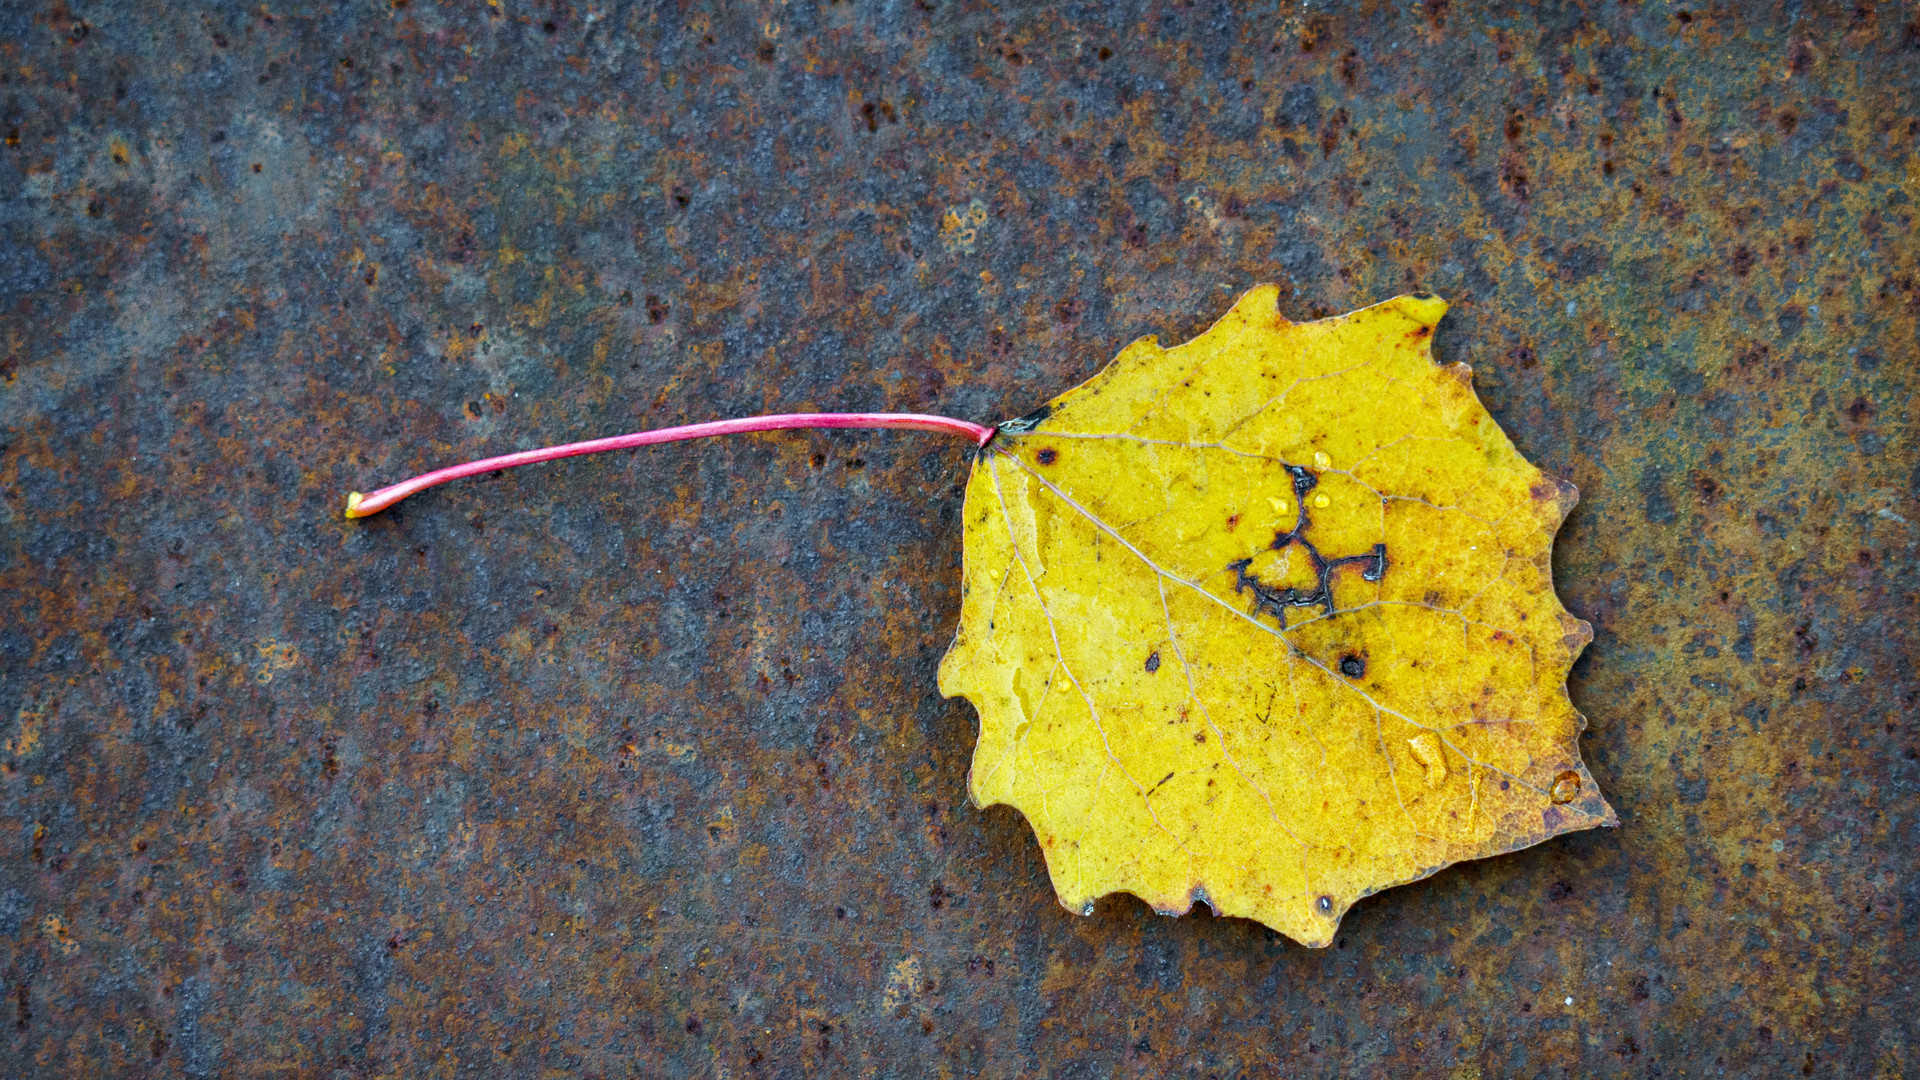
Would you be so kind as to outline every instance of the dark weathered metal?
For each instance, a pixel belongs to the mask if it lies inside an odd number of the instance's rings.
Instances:
[[[10,1076],[1140,1076],[1913,1075],[1917,1002],[1915,564],[1920,15],[1899,4],[1284,7],[904,4],[671,11],[630,4],[0,5],[0,730],[1,1073]],[[1058,909],[1025,823],[964,802],[973,716],[933,687],[956,615],[963,446],[931,435],[805,432],[585,459],[437,489],[364,523],[340,520],[343,495],[458,459],[663,424],[778,410],[910,410],[989,420],[1019,415],[1090,373],[1137,334],[1188,337],[1249,284],[1276,279],[1303,319],[1421,287],[1453,300],[1437,349],[1476,366],[1479,390],[1528,456],[1585,492],[1558,546],[1562,596],[1597,632],[1573,684],[1593,767],[1624,824],[1447,872],[1364,902],[1333,949],[1310,953],[1241,920],[1164,919],[1121,897],[1084,919]]]

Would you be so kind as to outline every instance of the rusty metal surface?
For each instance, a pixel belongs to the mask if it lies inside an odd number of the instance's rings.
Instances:
[[[1225,5],[770,4],[736,10],[397,1],[346,6],[0,5],[0,729],[0,1076],[1912,1076],[1917,956],[1914,394],[1920,13],[1898,4],[1467,6],[1430,3],[1242,12]],[[339,519],[343,494],[466,457],[686,420],[773,410],[879,408],[1007,418],[1079,381],[1137,334],[1184,339],[1255,282],[1280,281],[1303,319],[1424,287],[1455,302],[1438,335],[1526,454],[1585,492],[1557,548],[1561,594],[1598,634],[1571,685],[1591,723],[1586,754],[1624,824],[1449,871],[1363,902],[1332,949],[1305,951],[1238,919],[1165,919],[1120,896],[1083,919],[1058,908],[1025,823],[964,802],[973,715],[933,686],[956,616],[963,446],[928,435],[804,433],[669,447],[453,485],[362,524]]]

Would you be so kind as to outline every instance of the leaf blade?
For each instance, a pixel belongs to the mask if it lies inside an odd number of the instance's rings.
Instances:
[[[1276,313],[1277,289],[1253,289],[1203,335],[1169,350],[1146,338],[987,448],[969,481],[965,525],[967,605],[939,677],[942,692],[972,699],[982,720],[970,789],[979,805],[1013,804],[1034,826],[1062,905],[1085,912],[1100,895],[1125,890],[1172,914],[1202,898],[1222,914],[1250,916],[1309,945],[1325,945],[1354,900],[1461,860],[1506,852],[1576,828],[1615,823],[1573,743],[1584,722],[1565,695],[1565,674],[1591,632],[1562,608],[1551,587],[1550,543],[1575,494],[1526,462],[1473,394],[1464,365],[1435,366],[1428,344],[1445,302],[1405,296],[1338,318],[1297,325]],[[992,589],[991,609],[971,598]]]

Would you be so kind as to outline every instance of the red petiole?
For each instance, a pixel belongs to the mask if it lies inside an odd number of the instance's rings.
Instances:
[[[983,448],[994,436],[997,429],[951,418],[921,414],[871,413],[798,413],[706,422],[561,445],[478,460],[425,473],[366,495],[355,491],[349,494],[345,515],[348,519],[370,516],[426,488],[476,474],[579,455],[721,435],[804,428],[827,429],[903,429],[961,434]]]

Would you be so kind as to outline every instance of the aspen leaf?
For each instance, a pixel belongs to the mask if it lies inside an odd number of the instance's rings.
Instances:
[[[1276,288],[1257,287],[1196,340],[1165,350],[1151,336],[1129,345],[1097,376],[1027,417],[1004,425],[975,459],[965,498],[961,627],[939,671],[942,692],[972,701],[981,722],[969,783],[976,804],[1015,806],[1034,828],[1061,904],[1083,914],[1104,894],[1126,891],[1173,915],[1202,900],[1220,914],[1253,918],[1309,946],[1328,945],[1344,912],[1361,897],[1459,862],[1516,850],[1573,830],[1618,823],[1580,758],[1576,740],[1585,723],[1565,692],[1566,673],[1592,632],[1561,605],[1552,588],[1551,540],[1578,493],[1525,461],[1475,396],[1466,365],[1437,366],[1428,345],[1446,302],[1407,295],[1337,318],[1296,325],[1278,314]]]

